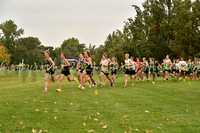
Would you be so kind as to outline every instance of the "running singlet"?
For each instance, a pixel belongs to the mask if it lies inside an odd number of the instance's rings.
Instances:
[[[115,71],[117,70],[116,62],[115,61],[112,65],[111,63],[111,67],[112,69],[110,70]]]
[[[131,68],[134,72],[136,68],[136,66],[134,60],[132,63],[133,63],[133,67],[132,65]]]
[[[183,70],[184,70],[184,66],[186,66],[186,62],[184,61],[180,61],[179,63],[180,65],[180,69]]]
[[[161,64],[162,68],[163,73],[165,70],[165,64],[163,63]]]
[[[198,71],[198,62],[194,62],[194,66],[195,64],[194,69],[196,71]]]
[[[80,65],[79,70],[83,70],[84,68],[84,58],[83,60],[79,60]]]
[[[124,68],[129,69],[130,69],[130,59],[126,60],[125,59],[125,64],[128,65]]]
[[[104,73],[108,73],[108,67],[104,65],[106,65],[106,61],[108,60],[103,60],[102,65],[102,70]]]
[[[62,69],[62,71],[68,71],[69,70],[69,66],[63,66]],[[64,61],[62,59],[61,64],[61,65],[65,65]]]
[[[85,58],[86,63],[84,63],[84,67],[86,70],[87,71],[91,71],[91,67],[88,63],[87,65],[88,60],[86,59]]]
[[[143,63],[142,70],[142,71],[146,71],[147,69],[147,65],[146,67],[147,63],[148,62],[143,62],[142,65]]]
[[[180,64],[178,63],[175,64],[176,70],[179,70],[180,68]]]
[[[136,62],[136,63],[138,66],[138,70],[141,70],[142,63],[140,62]]]
[[[169,60],[165,60],[166,66],[165,65],[166,68],[164,69],[169,70],[171,69],[170,66],[170,60],[168,59]]]
[[[194,64],[190,63],[188,65],[188,71],[193,72],[193,65]]]
[[[48,58],[46,59],[45,60],[45,64],[47,68],[47,69],[53,64],[48,61],[49,58]]]

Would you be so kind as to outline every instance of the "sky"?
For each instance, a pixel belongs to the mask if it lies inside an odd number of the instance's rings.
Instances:
[[[109,33],[111,33],[117,29],[122,29],[125,21],[130,17],[134,18],[135,14],[134,8],[130,5],[136,5],[142,7],[143,0],[0,0],[0,23],[2,23],[9,19],[14,20],[15,24],[20,28],[24,28],[24,33],[23,37],[33,36],[34,37],[38,37],[42,45],[48,46],[59,47],[65,39],[69,38],[74,37],[79,39],[80,43],[85,43],[87,47],[90,43],[93,45],[99,45],[104,44],[104,42]]]

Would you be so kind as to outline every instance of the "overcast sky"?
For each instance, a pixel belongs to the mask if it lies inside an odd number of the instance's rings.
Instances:
[[[74,37],[78,38],[81,43],[85,43],[87,47],[90,43],[96,45],[104,44],[107,35],[117,29],[123,29],[124,22],[127,18],[134,17],[135,13],[134,8],[130,5],[137,5],[141,7],[141,5],[145,0],[0,0],[0,23],[10,19],[15,21],[19,28],[23,28],[25,30],[25,34],[22,36],[31,36],[38,37],[43,45],[48,46],[52,46],[57,47],[61,45],[64,40],[69,38]]]

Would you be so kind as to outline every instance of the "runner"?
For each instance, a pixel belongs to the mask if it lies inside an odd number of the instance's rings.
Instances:
[[[111,75],[112,75],[113,85],[115,84],[115,80],[117,72],[117,70],[119,67],[117,62],[116,61],[115,57],[112,57],[112,59],[110,63]]]
[[[62,66],[61,70],[62,68],[61,73],[60,80],[59,89],[56,89],[57,92],[61,92],[62,91],[61,87],[62,89],[62,82],[65,77],[66,76],[69,82],[71,82],[76,81],[74,82],[78,83],[78,81],[75,77],[73,80],[70,76],[70,64],[66,58],[66,54],[62,53],[61,55],[62,63],[60,64],[62,64],[61,68]]]
[[[47,92],[47,88],[49,79],[49,75],[51,75],[51,79],[54,83],[59,77],[60,76],[56,76],[55,78],[54,73],[53,67],[55,64],[52,59],[53,58],[49,57],[50,53],[51,52],[47,50],[43,53],[45,53],[45,59],[46,57],[45,62],[46,71],[45,76],[45,90],[42,92]]]

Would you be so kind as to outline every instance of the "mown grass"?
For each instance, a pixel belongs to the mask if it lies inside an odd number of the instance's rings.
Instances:
[[[44,72],[40,71],[36,72],[32,71],[31,76],[27,72],[21,73],[19,78],[18,72],[12,71],[0,71],[0,132],[20,133],[22,132],[26,133],[34,131],[39,132],[39,131],[52,133],[81,132],[85,132],[92,131],[96,133],[106,132],[107,133],[116,132],[114,133],[134,132],[143,133],[147,132],[162,133],[196,133],[200,132],[200,119],[199,115],[200,105],[200,81],[182,81],[178,82],[171,78],[165,84],[160,77],[157,79],[156,84],[152,84],[146,81],[137,83],[132,88],[129,80],[128,88],[123,88],[124,80],[123,72],[120,72],[114,87],[111,88],[107,80],[106,87],[97,87],[98,95],[95,94],[95,88],[88,89],[82,91],[76,87],[79,86],[75,83],[69,83],[66,78],[64,81],[62,93],[58,93],[54,90],[58,88],[59,82],[51,83],[52,86],[48,88],[48,93],[42,93],[44,86]],[[99,83],[98,72],[94,72],[94,76],[98,84]],[[72,77],[76,76],[76,72],[73,72]]]

